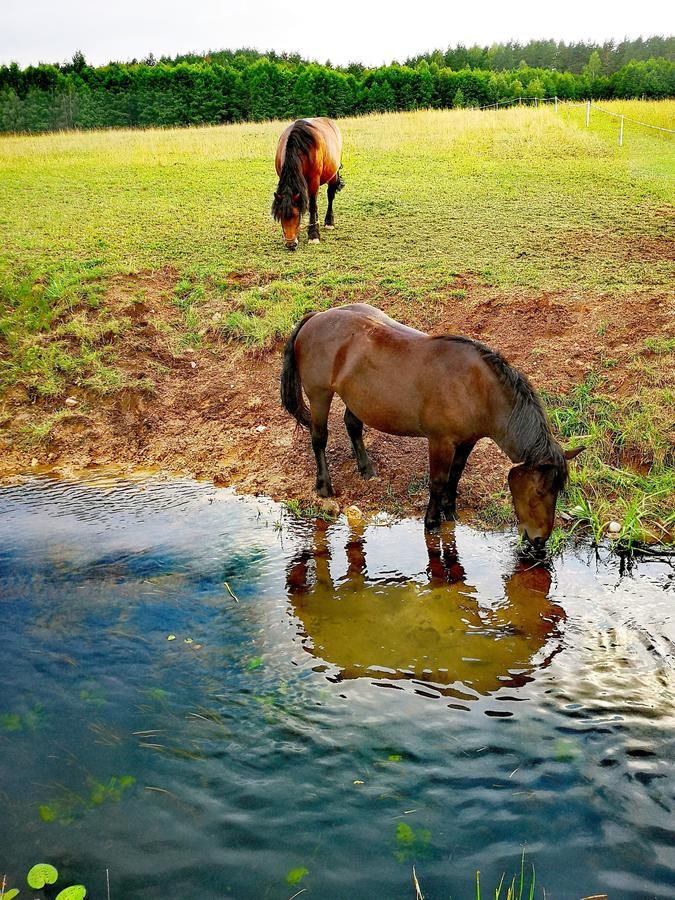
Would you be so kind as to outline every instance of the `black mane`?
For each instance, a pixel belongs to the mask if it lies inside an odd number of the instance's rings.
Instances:
[[[309,198],[306,180],[303,174],[303,164],[315,142],[315,135],[311,126],[305,120],[297,120],[293,125],[287,140],[279,181],[272,205],[272,216],[276,221],[291,218],[293,214],[293,207],[298,207],[301,215],[305,214],[309,207]],[[293,199],[294,195],[299,195],[299,201],[294,204]]]
[[[567,462],[560,447],[552,435],[548,419],[539,396],[525,375],[509,365],[502,355],[481,342],[460,336],[449,335],[442,338],[471,345],[495,373],[502,384],[511,390],[513,401],[513,408],[507,424],[507,434],[517,448],[523,463],[530,466],[551,465],[555,466],[555,487],[560,490],[565,485],[568,475]]]

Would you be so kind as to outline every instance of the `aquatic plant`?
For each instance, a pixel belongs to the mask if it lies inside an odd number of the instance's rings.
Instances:
[[[305,876],[309,874],[309,870],[304,867],[296,867],[291,869],[290,869],[286,876],[286,883],[290,885],[297,885]]]
[[[71,822],[77,817],[106,802],[119,802],[124,792],[134,784],[136,780],[132,775],[113,776],[106,782],[98,782],[91,778],[87,780],[89,791],[88,797],[70,792],[66,792],[63,797],[40,805],[38,811],[40,819],[46,823],[57,821],[63,823]]]
[[[27,884],[34,889],[40,889],[47,885],[52,885],[58,880],[58,872],[56,868],[50,864],[46,863],[38,863],[31,868],[27,875]]]
[[[56,884],[59,877],[58,869],[49,863],[37,863],[31,867],[26,877],[26,882],[31,891],[41,891],[46,887]],[[56,896],[54,900],[85,900],[87,893],[86,887],[82,883],[62,888]],[[4,874],[0,886],[0,900],[12,900],[20,894],[20,889],[16,888],[6,889],[6,877]],[[53,896],[50,892],[49,896]]]
[[[531,900],[535,900],[536,874],[534,864],[531,865],[531,874],[526,874],[525,859],[525,851],[521,856],[519,873],[513,875],[510,882],[506,884],[506,873],[503,873],[498,885],[494,890],[494,900]],[[415,900],[424,900],[422,889],[413,864],[412,871],[412,879],[415,890]],[[475,877],[475,900],[481,900],[482,895],[481,888],[480,871],[477,869]],[[502,890],[506,887],[506,893],[502,896]],[[543,890],[543,896],[545,900],[547,893]],[[599,895],[599,898],[607,896]]]
[[[431,842],[432,834],[429,829],[421,828],[415,829],[407,823],[401,821],[396,827],[395,837],[397,845],[394,855],[398,862],[404,863],[413,859],[428,858],[431,853]]]
[[[15,732],[28,731],[33,732],[39,729],[43,723],[44,713],[44,707],[39,702],[25,712],[21,713],[12,712],[4,713],[0,713],[0,728],[9,732]]]

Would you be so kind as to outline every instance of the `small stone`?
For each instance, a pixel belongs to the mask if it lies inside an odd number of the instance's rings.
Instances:
[[[350,526],[359,525],[363,523],[364,517],[362,512],[357,505],[352,505],[345,508],[343,512]]]
[[[191,361],[190,365],[192,369],[196,369],[197,367],[197,363],[193,361]]]
[[[258,433],[262,433],[266,431],[267,427],[263,425],[260,425],[256,427],[255,431]]]
[[[316,506],[323,512],[333,517],[337,517],[340,513],[340,506],[337,501],[331,498],[318,498],[315,502]]]
[[[608,533],[611,535],[617,535],[621,532],[622,528],[621,524],[616,521],[610,521],[607,527]]]
[[[78,405],[78,401],[76,398],[71,396],[72,397],[67,397],[64,402],[67,407],[72,408]]]
[[[38,464],[38,459],[35,457],[33,457],[30,464],[31,466],[31,468],[35,468]]]

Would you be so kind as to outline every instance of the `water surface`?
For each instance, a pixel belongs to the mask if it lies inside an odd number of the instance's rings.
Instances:
[[[242,499],[202,483],[153,479],[119,483],[100,480],[73,484],[40,480],[0,490],[0,605],[3,670],[0,706],[0,868],[16,886],[31,863],[48,858],[72,881],[85,881],[93,897],[105,897],[105,869],[110,869],[111,898],[284,898],[297,893],[326,900],[403,900],[414,896],[409,875],[414,862],[427,900],[470,897],[476,868],[486,893],[517,867],[523,846],[548,897],[576,898],[606,891],[613,898],[675,897],[675,781],[674,570],[663,561],[644,562],[622,578],[617,560],[580,545],[549,568],[517,561],[514,534],[484,534],[459,525],[427,544],[418,521],[359,528],[295,522],[269,501]]]

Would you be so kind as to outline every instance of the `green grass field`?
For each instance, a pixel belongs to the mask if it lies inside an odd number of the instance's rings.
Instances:
[[[587,130],[582,106],[484,112],[455,110],[382,115],[343,121],[345,190],[335,200],[337,231],[322,233],[322,243],[287,253],[268,211],[276,182],[272,161],[281,123],[160,131],[68,133],[0,138],[0,392],[6,396],[23,388],[30,399],[63,397],[73,383],[106,395],[126,385],[129,379],[116,364],[116,342],[129,326],[129,319],[104,301],[110,279],[125,274],[169,269],[175,279],[174,304],[183,317],[177,344],[193,346],[230,339],[262,349],[272,347],[305,311],[357,299],[392,308],[412,324],[425,322],[434,303],[464,302],[464,290],[449,288],[458,275],[502,296],[559,292],[561,296],[610,298],[615,307],[626,297],[644,297],[646,314],[654,297],[672,304],[673,264],[672,241],[675,159],[674,137],[626,123],[624,147],[618,147],[618,121],[594,110]],[[637,523],[675,524],[673,508],[673,335],[656,332],[635,350],[630,394],[614,397],[605,384],[606,371],[579,374],[577,393],[548,391],[547,399],[561,435],[590,441],[591,447],[572,484],[569,504],[600,529],[608,515],[621,513],[628,533],[637,534]],[[675,102],[615,102],[600,105],[664,127],[675,128]],[[645,450],[634,468],[612,453],[616,443]],[[50,420],[36,417],[36,441],[49,431]],[[0,420],[11,431],[11,412],[5,404]]]

